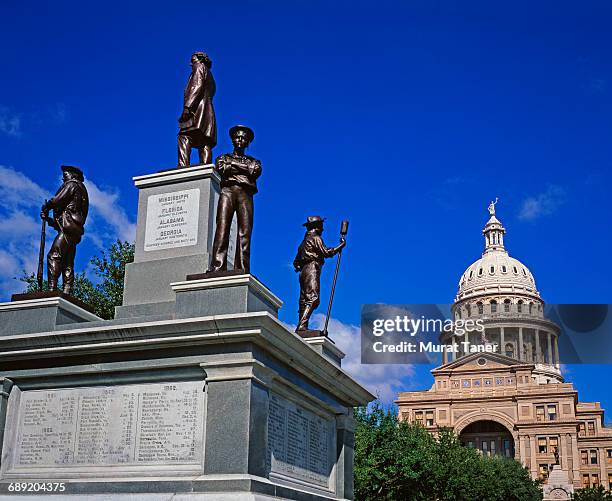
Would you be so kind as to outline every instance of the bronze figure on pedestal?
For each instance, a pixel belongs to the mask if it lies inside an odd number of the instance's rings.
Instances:
[[[47,256],[47,267],[49,290],[54,291],[58,289],[58,281],[60,274],[63,279],[63,293],[71,294],[74,283],[74,263],[77,245],[81,240],[84,233],[84,227],[89,207],[88,193],[84,184],[84,177],[80,168],[72,166],[62,166],[63,176],[63,183],[54,197],[43,204],[40,215],[45,222],[58,231]],[[52,209],[53,216],[48,215]]]
[[[260,176],[262,168],[259,160],[245,154],[245,150],[254,138],[254,132],[248,127],[241,125],[236,125],[230,129],[230,134],[234,147],[233,153],[223,154],[217,158],[215,167],[221,178],[221,192],[217,208],[216,221],[216,228],[213,245],[211,264],[208,273],[227,271],[227,255],[229,243],[230,231],[233,215],[236,214],[238,227],[237,243],[233,269],[245,273],[250,273],[250,246],[253,223],[253,196],[257,191],[256,179]]]
[[[191,59],[192,71],[184,92],[184,108],[179,120],[180,130],[178,136],[178,167],[186,167],[190,165],[191,148],[197,148],[199,152],[199,160],[201,164],[210,164],[212,160],[212,150],[217,143],[216,119],[212,101],[216,90],[215,83],[211,70],[212,62],[205,52],[195,52]]]
[[[293,264],[295,271],[300,273],[299,277],[300,287],[299,310],[299,319],[296,332],[304,337],[319,336],[326,333],[310,330],[308,325],[310,317],[320,303],[320,287],[321,269],[326,258],[332,257],[340,252],[347,243],[342,233],[339,245],[332,248],[326,247],[321,237],[324,230],[324,220],[319,216],[309,216],[303,225],[307,230],[303,240],[299,247]]]

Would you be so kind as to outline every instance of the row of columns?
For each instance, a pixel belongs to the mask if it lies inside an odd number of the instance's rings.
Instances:
[[[501,231],[497,230],[498,231],[492,231],[487,234],[485,238],[486,238],[488,246],[496,245],[500,245],[502,246],[504,245],[503,238],[503,234]]]
[[[545,349],[546,349],[548,364],[559,368],[559,362],[558,337],[553,335],[550,331],[545,331],[547,336]],[[518,327],[518,346],[514,357],[522,361],[526,361],[526,353],[524,353],[524,342],[523,327]],[[535,329],[536,363],[544,363],[542,348],[540,341],[540,335],[542,331]],[[505,337],[505,329],[501,325],[499,338],[500,352],[505,355],[506,338]],[[443,363],[445,364],[456,360],[459,355],[455,352],[449,353],[443,352]],[[459,343],[460,336],[456,335],[452,335],[450,339],[450,343]],[[469,342],[469,333],[465,332],[462,341]]]

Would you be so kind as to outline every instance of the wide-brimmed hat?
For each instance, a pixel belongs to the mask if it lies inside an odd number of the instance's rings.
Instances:
[[[309,227],[318,225],[322,225],[326,218],[322,218],[319,216],[308,216],[306,222],[302,224],[302,226]]]
[[[236,133],[240,131],[244,131],[247,135],[248,141],[251,142],[254,140],[254,133],[252,129],[244,125],[235,125],[229,129],[229,134],[230,138],[233,138]]]
[[[66,165],[62,165],[60,169],[64,172],[69,172],[76,175],[81,179],[85,179],[82,171],[79,167]]]

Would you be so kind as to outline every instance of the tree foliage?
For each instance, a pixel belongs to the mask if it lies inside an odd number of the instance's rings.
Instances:
[[[84,272],[76,273],[73,292],[73,296],[91,306],[96,314],[104,319],[112,319],[114,315],[114,307],[122,304],[125,272],[125,265],[133,261],[135,245],[126,241],[116,240],[107,251],[102,251],[99,256],[92,257],[90,263],[96,276],[100,279],[96,284],[86,276]],[[38,290],[37,282],[34,272],[28,275],[25,271],[21,280],[27,284],[26,292],[33,292]],[[48,284],[46,279],[43,283],[43,290],[48,290]]]
[[[599,487],[584,488],[577,491],[576,492],[573,497],[573,501],[612,501],[612,491],[606,491],[603,486],[597,486]]]
[[[398,421],[395,410],[385,410],[378,402],[369,410],[362,408],[356,410],[355,415],[357,424],[355,436],[355,498],[360,501],[382,500],[431,501],[538,501],[543,498],[538,481],[534,481],[527,470],[515,460],[495,457],[484,457],[476,450],[462,446],[457,437],[450,429],[441,429],[437,437],[433,436],[421,426]]]

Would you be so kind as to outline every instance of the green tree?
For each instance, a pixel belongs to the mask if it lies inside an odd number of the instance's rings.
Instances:
[[[484,457],[474,449],[463,447],[451,429],[441,429],[435,438],[421,426],[398,421],[395,409],[384,409],[378,402],[369,410],[362,408],[356,410],[355,457],[355,494],[357,500],[456,501],[538,501],[542,499],[539,482],[532,480],[528,471],[516,460],[494,457]]]
[[[596,487],[586,488],[576,491],[572,498],[575,501],[612,501],[612,491],[606,491],[602,485]]]
[[[125,241],[116,240],[107,251],[102,251],[99,256],[93,257],[90,262],[94,269],[94,273],[101,280],[96,284],[82,272],[75,274],[75,280],[73,292],[73,296],[91,306],[96,314],[104,319],[112,319],[114,315],[114,307],[122,304],[125,270],[125,265],[133,261],[135,245]],[[27,284],[26,292],[31,292],[39,290],[34,272],[28,275],[24,270],[24,276],[20,279]],[[43,290],[48,290],[48,284],[46,279],[43,283]]]

